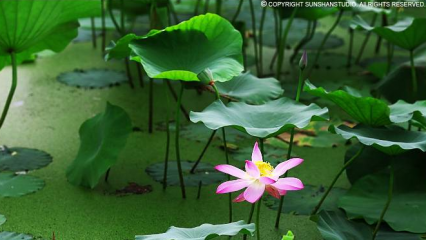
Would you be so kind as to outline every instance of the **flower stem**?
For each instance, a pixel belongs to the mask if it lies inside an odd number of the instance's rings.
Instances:
[[[212,141],[217,131],[218,130],[213,130],[213,131],[209,138],[207,143],[206,144],[197,160],[191,169],[190,172],[192,174],[194,173],[196,168],[202,159],[205,153]]]
[[[276,79],[279,80],[280,80],[281,70],[283,62],[285,57],[285,53],[286,43],[287,37],[293,21],[298,10],[298,7],[295,7],[289,19],[288,20],[286,27],[282,36],[280,36],[281,40],[278,47],[278,57],[276,73]]]
[[[231,22],[233,24],[235,24],[235,22],[237,18],[238,17],[241,10],[242,4],[243,4],[243,0],[240,0],[239,3],[239,4],[237,8],[237,10],[234,15]]]
[[[327,190],[324,194],[321,199],[315,207],[311,214],[312,215],[316,215],[319,210],[321,206],[325,200],[335,184],[341,175],[352,162],[359,157],[359,156],[363,151],[365,147],[365,145],[362,145],[361,147],[353,157],[352,155],[352,158],[346,162],[339,172],[335,177]]]
[[[166,118],[166,151],[164,167],[163,184],[163,189],[164,191],[167,187],[167,179],[168,167],[168,163],[170,147],[170,133],[169,114],[169,97],[168,93],[167,88],[163,88],[165,89],[166,103],[166,114],[165,112]],[[167,80],[163,80],[163,82],[169,81]]]
[[[185,185],[182,171],[180,155],[179,139],[180,121],[180,110],[182,99],[184,87],[183,83],[181,83],[181,87],[177,103],[176,110],[176,117],[175,121],[176,127],[175,125],[176,130],[175,141],[176,155],[178,172],[182,195],[183,200],[184,199],[186,198]]]
[[[299,68],[299,74],[298,87],[295,101],[298,102],[299,102],[301,93],[304,83],[304,70],[301,68]],[[275,229],[279,227],[279,225],[281,214],[282,209],[284,201],[284,196],[281,196],[277,214],[275,225]],[[287,154],[287,159],[290,159],[291,157],[292,149],[294,141],[294,128],[291,129],[290,137],[289,148]],[[286,177],[288,174],[288,170],[285,174]],[[306,69],[306,65],[305,68],[303,69]]]
[[[391,160],[390,169],[389,187],[388,192],[388,198],[384,208],[377,223],[374,231],[373,234],[372,240],[375,240],[378,230],[379,232],[380,226],[382,221],[392,200],[393,191],[394,183],[394,169]]]
[[[257,206],[256,221],[255,225],[256,229],[256,232],[257,240],[260,240],[260,214],[261,202],[262,198],[261,197],[258,201]]]
[[[254,11],[253,0],[249,0],[250,6],[251,17],[252,23],[252,30],[254,45],[255,56],[256,70],[258,76],[260,72],[259,64],[258,51],[258,46],[256,34],[256,26],[255,15]]]
[[[410,60],[411,66],[412,80],[413,94],[416,98],[417,94],[418,87],[417,84],[417,78],[415,66],[414,61],[413,50],[410,50]]]
[[[345,10],[341,9],[335,22],[326,34],[323,39],[317,51],[317,53],[312,64],[310,69],[308,73],[308,77],[311,74],[313,69],[317,63],[320,55],[326,42],[331,34],[334,30],[342,18],[343,12]]]
[[[12,71],[12,82],[7,99],[0,119],[0,130],[3,125],[7,115],[9,108],[15,92],[17,85],[17,65],[16,56],[14,52],[11,52],[10,55],[11,59]]]

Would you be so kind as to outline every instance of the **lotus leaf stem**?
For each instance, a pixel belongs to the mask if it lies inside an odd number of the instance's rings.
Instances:
[[[137,67],[138,76],[139,78],[139,82],[141,87],[144,88],[144,82],[142,70],[141,64],[137,62],[135,62]]]
[[[194,16],[198,15],[198,11],[201,1],[202,0],[197,0],[195,5],[194,12]]]
[[[12,69],[12,82],[8,95],[6,102],[4,106],[0,120],[0,130],[3,125],[5,121],[8,111],[14,95],[17,85],[17,67],[16,54],[13,52],[10,53],[10,54]]]
[[[361,59],[366,46],[371,36],[372,31],[368,31],[366,36],[362,44],[357,57],[355,63],[356,64],[358,64],[359,63]],[[370,25],[373,26],[374,26],[377,20],[377,14],[374,14],[372,21]]]
[[[154,98],[153,100],[154,95],[153,90],[153,80],[151,77],[149,80],[149,108],[148,125],[148,132],[151,133],[153,132],[153,113],[154,109],[153,104]]]
[[[415,68],[414,57],[413,50],[410,50],[410,58],[411,68],[412,80],[413,94],[416,98],[417,94],[418,87],[417,80],[416,70]]]
[[[282,66],[285,56],[285,52],[287,37],[293,21],[298,10],[298,7],[295,7],[293,10],[291,15],[289,19],[288,20],[286,27],[282,36],[279,37],[281,38],[280,40],[278,48],[278,57],[276,73],[276,79],[279,80],[280,80],[281,70]]]
[[[252,26],[252,30],[254,45],[255,60],[256,68],[256,72],[258,76],[260,72],[259,64],[258,47],[257,37],[256,30],[256,24],[255,15],[254,11],[253,0],[249,0],[250,5],[250,9]]]
[[[124,60],[126,71],[126,72],[128,79],[129,84],[132,89],[134,89],[134,85],[133,80],[130,69],[130,66],[129,59],[126,57]]]
[[[101,18],[102,36],[102,54],[104,54],[106,46],[106,32],[105,15],[105,0],[101,0]]]
[[[218,130],[213,130],[212,133],[209,138],[200,155],[197,160],[194,164],[190,171],[191,174],[195,173],[195,170],[198,165],[202,159],[205,153],[212,141],[217,131]]]
[[[167,182],[168,166],[169,155],[170,147],[170,136],[169,109],[169,95],[166,87],[165,89],[166,103],[166,111],[165,115],[166,119],[166,151],[164,167],[163,184],[163,190],[165,190],[167,186]],[[167,80],[163,80],[163,82],[169,81]]]
[[[175,101],[177,102],[178,97],[175,91],[170,82],[171,81],[168,81],[166,82],[169,89]],[[181,103],[181,110],[185,117],[188,122],[190,120],[189,115],[187,111],[183,105]]]
[[[353,43],[354,41],[354,28],[353,30],[350,26],[349,29],[349,45],[347,59],[347,68],[351,68],[352,62]],[[352,19],[355,15],[355,13],[352,13]]]
[[[117,20],[116,20],[112,10],[112,0],[108,0],[107,5],[111,20],[112,20],[113,24],[118,32],[122,35],[123,35],[123,31],[122,30],[118,24]]]
[[[316,20],[314,21],[309,21],[307,32],[304,38],[300,41],[296,47],[295,46],[294,52],[290,58],[290,63],[293,63],[299,52],[302,47],[303,47],[312,40],[313,36],[314,36],[317,25],[317,21]]]
[[[180,121],[180,113],[182,98],[184,89],[184,85],[185,84],[181,83],[181,86],[178,99],[177,102],[176,110],[175,129],[176,127],[175,143],[176,155],[178,172],[181,189],[182,194],[182,198],[185,199],[186,198],[185,185],[182,171],[180,155],[179,139]]]
[[[260,20],[259,37],[259,73],[258,75],[262,76],[263,74],[263,31],[265,19],[266,12],[266,8],[265,6],[262,10],[261,21]]]
[[[98,48],[97,47],[96,37],[95,22],[94,17],[92,17],[90,18],[91,22],[91,26],[92,40],[92,44],[94,49]]]
[[[309,75],[311,74],[313,69],[317,63],[319,59],[319,57],[323,49],[326,42],[331,34],[337,26],[339,23],[342,17],[344,11],[345,10],[341,9],[335,22],[326,34],[323,39],[317,51],[316,55],[309,71],[307,76],[311,76]]]
[[[387,211],[392,200],[393,191],[394,185],[394,169],[391,160],[390,169],[390,175],[389,182],[388,197],[385,206],[383,209],[381,214],[376,225],[375,229],[373,233],[372,240],[375,240],[377,234],[379,230],[384,217]]]
[[[243,0],[239,0],[239,4],[238,5],[237,10],[234,15],[231,22],[233,24],[235,24],[235,22],[240,13],[243,2]]]
[[[341,175],[352,162],[360,156],[363,151],[365,147],[365,145],[362,145],[361,147],[351,159],[347,161],[335,177],[329,187],[311,213],[311,215],[316,215],[319,210],[321,206],[325,200],[335,184]]]

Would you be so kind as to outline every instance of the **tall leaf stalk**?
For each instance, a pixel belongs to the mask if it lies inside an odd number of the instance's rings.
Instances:
[[[10,54],[12,69],[12,82],[8,95],[5,105],[3,109],[2,114],[0,120],[0,129],[1,129],[5,121],[8,111],[14,95],[17,85],[17,67],[16,54],[13,52],[10,53]]]

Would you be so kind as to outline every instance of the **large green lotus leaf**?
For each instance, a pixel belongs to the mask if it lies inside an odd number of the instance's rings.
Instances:
[[[353,20],[351,24],[351,28],[356,28],[374,32],[391,43],[408,50],[413,50],[419,46],[426,42],[426,18],[410,18],[402,20],[393,25],[389,26],[384,26],[373,27],[364,21],[360,16],[356,16]]]
[[[280,82],[274,78],[259,78],[247,72],[235,77],[231,81],[225,82],[220,82],[216,83],[216,85],[220,93],[220,94],[228,96],[237,100],[242,101],[253,104],[261,104],[266,102],[272,99],[275,99],[283,95],[284,90],[281,87]]]
[[[3,240],[33,240],[33,237],[29,235],[19,233],[11,232],[3,231],[5,232],[0,232],[0,239]]]
[[[318,20],[325,17],[335,13],[338,11],[338,8],[332,7],[309,7],[305,6],[303,7],[298,7],[298,9],[296,13],[295,18],[299,18],[312,21]],[[279,7],[279,14],[282,19],[285,19],[290,18],[295,8],[289,7]],[[304,1],[306,6],[306,2],[307,3],[316,2],[324,2],[326,1],[321,1],[307,0],[309,1]],[[293,2],[291,1],[283,1],[286,2]]]
[[[16,197],[21,196],[38,191],[44,187],[44,181],[38,178],[32,176],[26,175],[16,175],[12,173],[0,173],[0,197]]]
[[[374,126],[381,126],[390,124],[392,122],[389,118],[390,110],[387,104],[381,100],[371,97],[364,97],[357,94],[347,92],[342,90],[338,90],[330,92],[327,92],[324,88],[320,87],[318,88],[308,81],[307,80],[304,87],[304,91],[308,93],[328,100],[333,102],[345,111],[349,115],[357,121],[364,124]]]
[[[153,30],[142,38],[131,41],[129,46],[138,57],[148,75],[152,78],[164,78],[173,80],[194,81],[199,81],[197,75],[208,68],[212,71],[214,80],[221,82],[227,81],[238,75],[243,71],[242,40],[242,36],[226,19],[214,14],[207,14],[194,17],[187,21],[182,22],[174,26],[168,27],[162,30]]]
[[[426,101],[418,101],[413,104],[408,103],[402,100],[400,100],[394,104],[390,106],[391,116],[391,120],[396,123],[407,122],[412,119],[416,121],[421,124],[425,129],[426,127]]]
[[[378,83],[377,88],[381,95],[391,102],[394,103],[401,99],[411,103],[420,100],[426,100],[426,95],[422,89],[426,89],[426,62],[415,61],[415,66],[417,77],[418,83],[418,87],[419,91],[415,94],[413,93],[411,68],[409,62],[402,64],[392,71],[382,79],[382,81]]]
[[[7,220],[5,216],[1,214],[0,215],[0,226],[4,224],[6,221]]]
[[[392,127],[374,128],[364,125],[358,125],[353,128],[343,125],[336,127],[331,124],[329,131],[333,133],[340,134],[343,138],[348,139],[356,138],[361,143],[367,146],[372,146],[381,151],[387,154],[392,155],[400,154],[408,150],[418,149],[422,151],[426,151],[426,132],[408,131],[398,127]]]
[[[76,0],[72,1],[64,0],[51,1],[37,0],[28,0],[24,1],[0,1],[0,11],[3,17],[0,20],[0,55],[8,55],[10,51],[19,53],[29,49],[39,44],[43,44],[45,40],[52,42],[58,40],[57,34],[61,31],[65,34],[68,34],[63,27],[63,26],[73,22],[75,28],[78,27],[77,19],[83,17],[94,16],[100,14],[100,0]],[[55,40],[50,39],[54,35]]]
[[[324,121],[328,120],[328,108],[321,108],[314,104],[307,106],[303,104],[287,98],[280,98],[280,99],[269,101],[262,105],[251,105],[241,102],[231,102],[226,106],[222,101],[218,100],[214,102],[201,112],[190,112],[190,118],[193,123],[202,122],[209,128],[214,130],[224,127],[231,126],[238,130],[245,132],[254,137],[265,138],[275,136],[295,127],[300,128],[304,128],[312,121]]]
[[[80,138],[80,147],[76,157],[68,168],[66,174],[69,182],[75,185],[94,188],[97,184],[102,175],[106,173],[109,168],[114,165],[117,160],[119,154],[123,149],[132,130],[132,123],[130,118],[126,112],[120,107],[108,103],[105,112],[99,114],[92,118],[85,121],[80,128],[79,132]]]
[[[414,159],[407,161],[393,161],[393,167],[395,172],[394,177],[394,185],[392,201],[383,219],[394,231],[407,231],[415,233],[422,233],[426,232],[426,218],[424,217],[426,213],[426,188],[424,184],[426,180],[424,173],[426,166],[424,159]],[[358,180],[347,193],[339,199],[339,207],[344,209],[350,219],[356,219],[361,218],[365,219],[367,223],[373,224],[378,220],[387,199],[389,182],[389,170],[385,169],[384,171],[366,176]]]
[[[240,233],[252,236],[254,236],[255,228],[254,223],[248,224],[241,220],[241,221],[224,224],[219,224],[215,225],[209,224],[203,224],[197,227],[193,228],[180,228],[172,226],[166,233],[149,235],[142,235],[134,237],[137,240],[188,240],[208,240],[213,239],[220,236],[234,236]]]
[[[338,210],[339,211],[321,211],[319,215],[319,219],[317,225],[318,229],[325,240],[351,240],[372,239],[372,229],[366,224],[362,222],[358,222],[352,221],[347,219],[345,215],[342,211]],[[407,233],[395,232],[382,227],[379,231],[376,238],[378,240],[421,240],[420,236],[415,234]]]
[[[18,147],[9,148],[0,150],[0,170],[5,171],[10,171],[14,172],[34,170],[42,168],[48,166],[52,161],[52,156],[49,154],[43,151],[35,149],[23,148]]]
[[[110,45],[106,49],[107,53],[105,56],[105,60],[118,59],[123,59],[129,57],[131,54],[131,50],[129,46],[129,44],[132,40],[142,38],[132,33],[126,35],[121,38],[116,42],[112,41]]]
[[[285,203],[282,208],[281,213],[293,213],[299,215],[310,215],[313,210],[319,202],[323,196],[326,189],[322,186],[316,186],[306,185],[303,191],[289,191],[285,198]],[[347,190],[340,188],[333,188],[319,210],[329,211],[338,209],[337,204],[337,200],[346,193]],[[280,204],[280,200],[275,198],[269,195],[266,199],[265,204],[270,208],[274,210],[278,210]]]

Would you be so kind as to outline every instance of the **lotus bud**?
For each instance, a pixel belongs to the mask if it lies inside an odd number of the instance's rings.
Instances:
[[[197,75],[198,78],[201,82],[202,83],[206,85],[212,85],[214,82],[213,75],[210,69],[208,68],[204,70]]]
[[[303,53],[301,58],[299,62],[299,67],[302,71],[303,70],[306,68],[308,61],[306,49]]]

